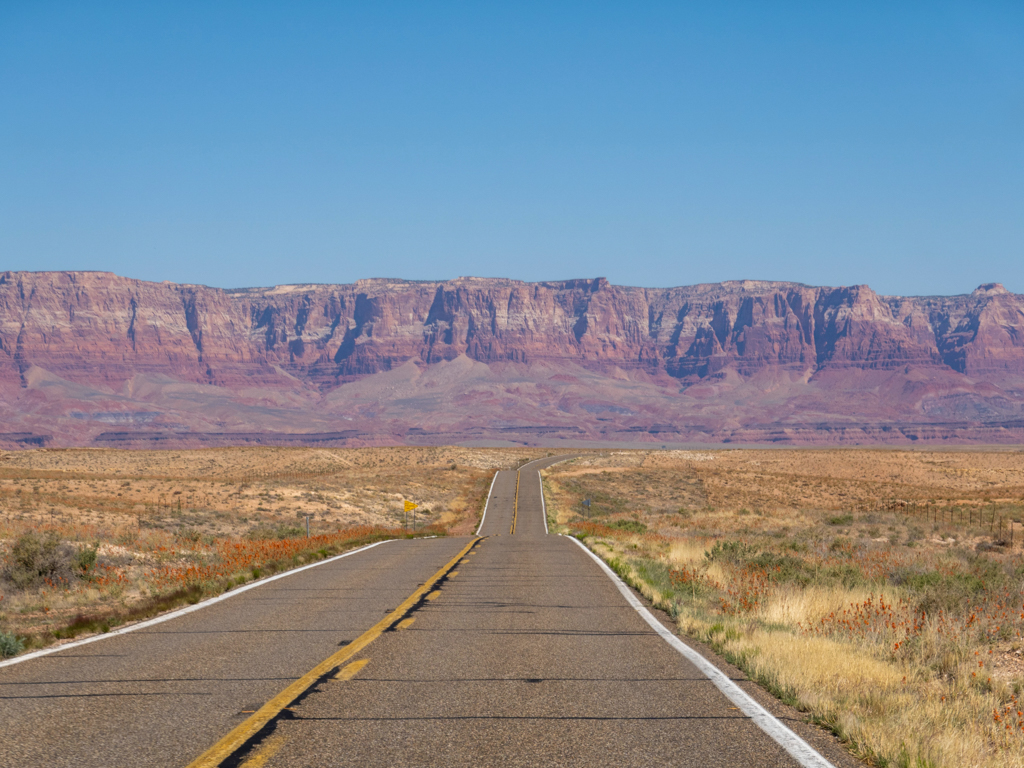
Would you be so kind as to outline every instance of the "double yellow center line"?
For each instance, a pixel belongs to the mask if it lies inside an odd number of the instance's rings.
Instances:
[[[476,537],[463,548],[460,552],[413,593],[397,608],[351,643],[326,659],[284,689],[190,764],[187,768],[215,768],[236,752],[303,694],[371,643],[403,617],[432,591],[436,583],[446,576],[483,538]],[[347,669],[354,674],[359,669]]]

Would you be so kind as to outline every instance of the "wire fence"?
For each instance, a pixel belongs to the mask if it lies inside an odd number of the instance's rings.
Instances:
[[[1024,532],[1018,534],[1015,530],[1020,524],[1023,513],[1020,509],[1011,513],[1004,509],[994,507],[953,506],[891,498],[881,502],[877,510],[919,518],[941,525],[984,528],[996,542],[1013,547],[1016,543],[1024,539]]]

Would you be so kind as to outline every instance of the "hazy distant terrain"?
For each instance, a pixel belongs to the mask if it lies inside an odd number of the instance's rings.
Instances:
[[[306,285],[232,290],[139,281],[99,272],[5,272],[0,281],[0,447],[85,445],[150,447],[258,443],[325,445],[437,444],[476,441],[550,445],[561,441],[621,443],[763,442],[794,443],[1018,442],[1024,438],[1024,298],[991,283],[967,295],[947,297],[885,297],[864,286],[833,288],[776,282],[748,281],[659,289],[614,286],[602,279],[536,283],[470,278],[436,282],[370,280],[348,285]]]

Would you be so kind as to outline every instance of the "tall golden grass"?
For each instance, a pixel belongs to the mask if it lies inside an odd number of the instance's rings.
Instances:
[[[1008,470],[1005,455],[940,455],[945,486],[938,486],[929,456],[883,453],[827,452],[836,469],[832,477],[820,452],[770,453],[778,478],[759,463],[744,472],[729,471],[760,460],[757,453],[709,452],[715,460],[669,462],[663,454],[591,457],[546,471],[549,511],[565,531],[582,537],[654,602],[675,616],[681,632],[708,644],[773,693],[840,737],[855,755],[877,766],[1024,766],[1024,661],[1024,559],[1020,550],[996,545],[986,527],[936,524],[874,509],[868,495],[850,489],[873,474],[917,497],[987,505],[998,504],[1008,517],[1024,510],[1017,493],[1024,466]],[[995,465],[1006,484],[975,482]],[[584,520],[579,502],[585,496],[602,502]],[[850,464],[865,478],[851,478]],[[769,506],[770,497],[788,501]]]

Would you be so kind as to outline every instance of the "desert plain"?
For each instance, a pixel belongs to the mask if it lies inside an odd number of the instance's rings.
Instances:
[[[617,573],[673,618],[681,634],[704,644],[813,721],[834,732],[859,759],[877,766],[1024,766],[1024,644],[1024,561],[1020,552],[1024,503],[1024,456],[1019,450],[907,451],[865,449],[610,452],[582,457],[549,469],[545,482],[550,524],[555,530],[580,537],[607,560]]]
[[[806,717],[836,734],[861,759],[872,765],[1024,765],[1024,639],[1024,453],[1010,446],[988,449],[920,451],[880,449],[585,450],[542,473],[551,531],[578,536],[676,624],[685,637],[736,666]],[[245,447],[181,450],[48,449],[0,453],[0,652],[11,655],[122,625],[372,541],[405,536],[468,534],[476,530],[493,473],[553,452],[534,448],[407,447],[346,449]]]

